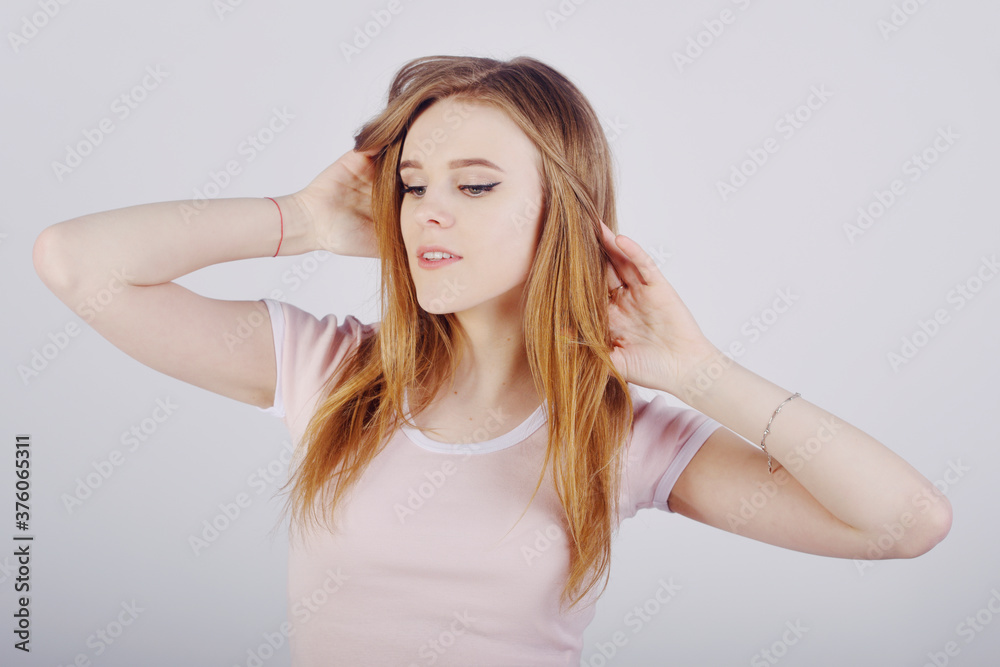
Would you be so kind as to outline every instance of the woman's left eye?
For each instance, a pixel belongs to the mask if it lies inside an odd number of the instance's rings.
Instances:
[[[473,190],[488,192],[500,183],[489,183],[491,184],[477,185],[469,185],[459,186],[460,189],[463,189],[468,192],[471,196],[476,197],[482,196],[482,192],[478,193],[472,193]]]

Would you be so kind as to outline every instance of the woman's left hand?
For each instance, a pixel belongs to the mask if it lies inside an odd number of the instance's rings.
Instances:
[[[602,239],[611,259],[608,272],[609,306],[609,327],[614,348],[611,357],[616,367],[628,382],[663,391],[683,399],[682,386],[688,375],[699,363],[719,353],[703,334],[688,309],[648,254],[633,240],[623,235],[617,236],[601,221]]]

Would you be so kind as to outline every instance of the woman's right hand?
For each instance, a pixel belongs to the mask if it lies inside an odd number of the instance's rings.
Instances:
[[[374,157],[378,151],[360,152],[350,150],[323,171],[307,186],[294,195],[305,212],[312,228],[317,248],[339,255],[378,258],[378,249],[372,215],[371,198],[374,175]]]

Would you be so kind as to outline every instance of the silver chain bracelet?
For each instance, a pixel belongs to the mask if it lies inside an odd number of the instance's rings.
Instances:
[[[765,446],[764,442],[770,431],[771,424],[774,418],[780,411],[784,405],[793,399],[801,395],[797,392],[786,399],[777,407],[769,420],[767,425],[764,430],[762,439],[760,445],[761,448],[767,456],[769,474],[773,474],[772,469],[772,459]]]

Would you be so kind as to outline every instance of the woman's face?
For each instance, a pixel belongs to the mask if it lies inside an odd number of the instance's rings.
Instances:
[[[419,304],[427,312],[439,314],[477,311],[488,316],[518,317],[518,303],[535,255],[541,223],[542,186],[540,172],[540,157],[533,143],[503,111],[485,104],[448,98],[432,103],[412,124],[403,143],[399,172],[404,192],[400,213],[401,229]],[[437,259],[440,255],[424,256],[429,250],[449,253],[453,259]]]

